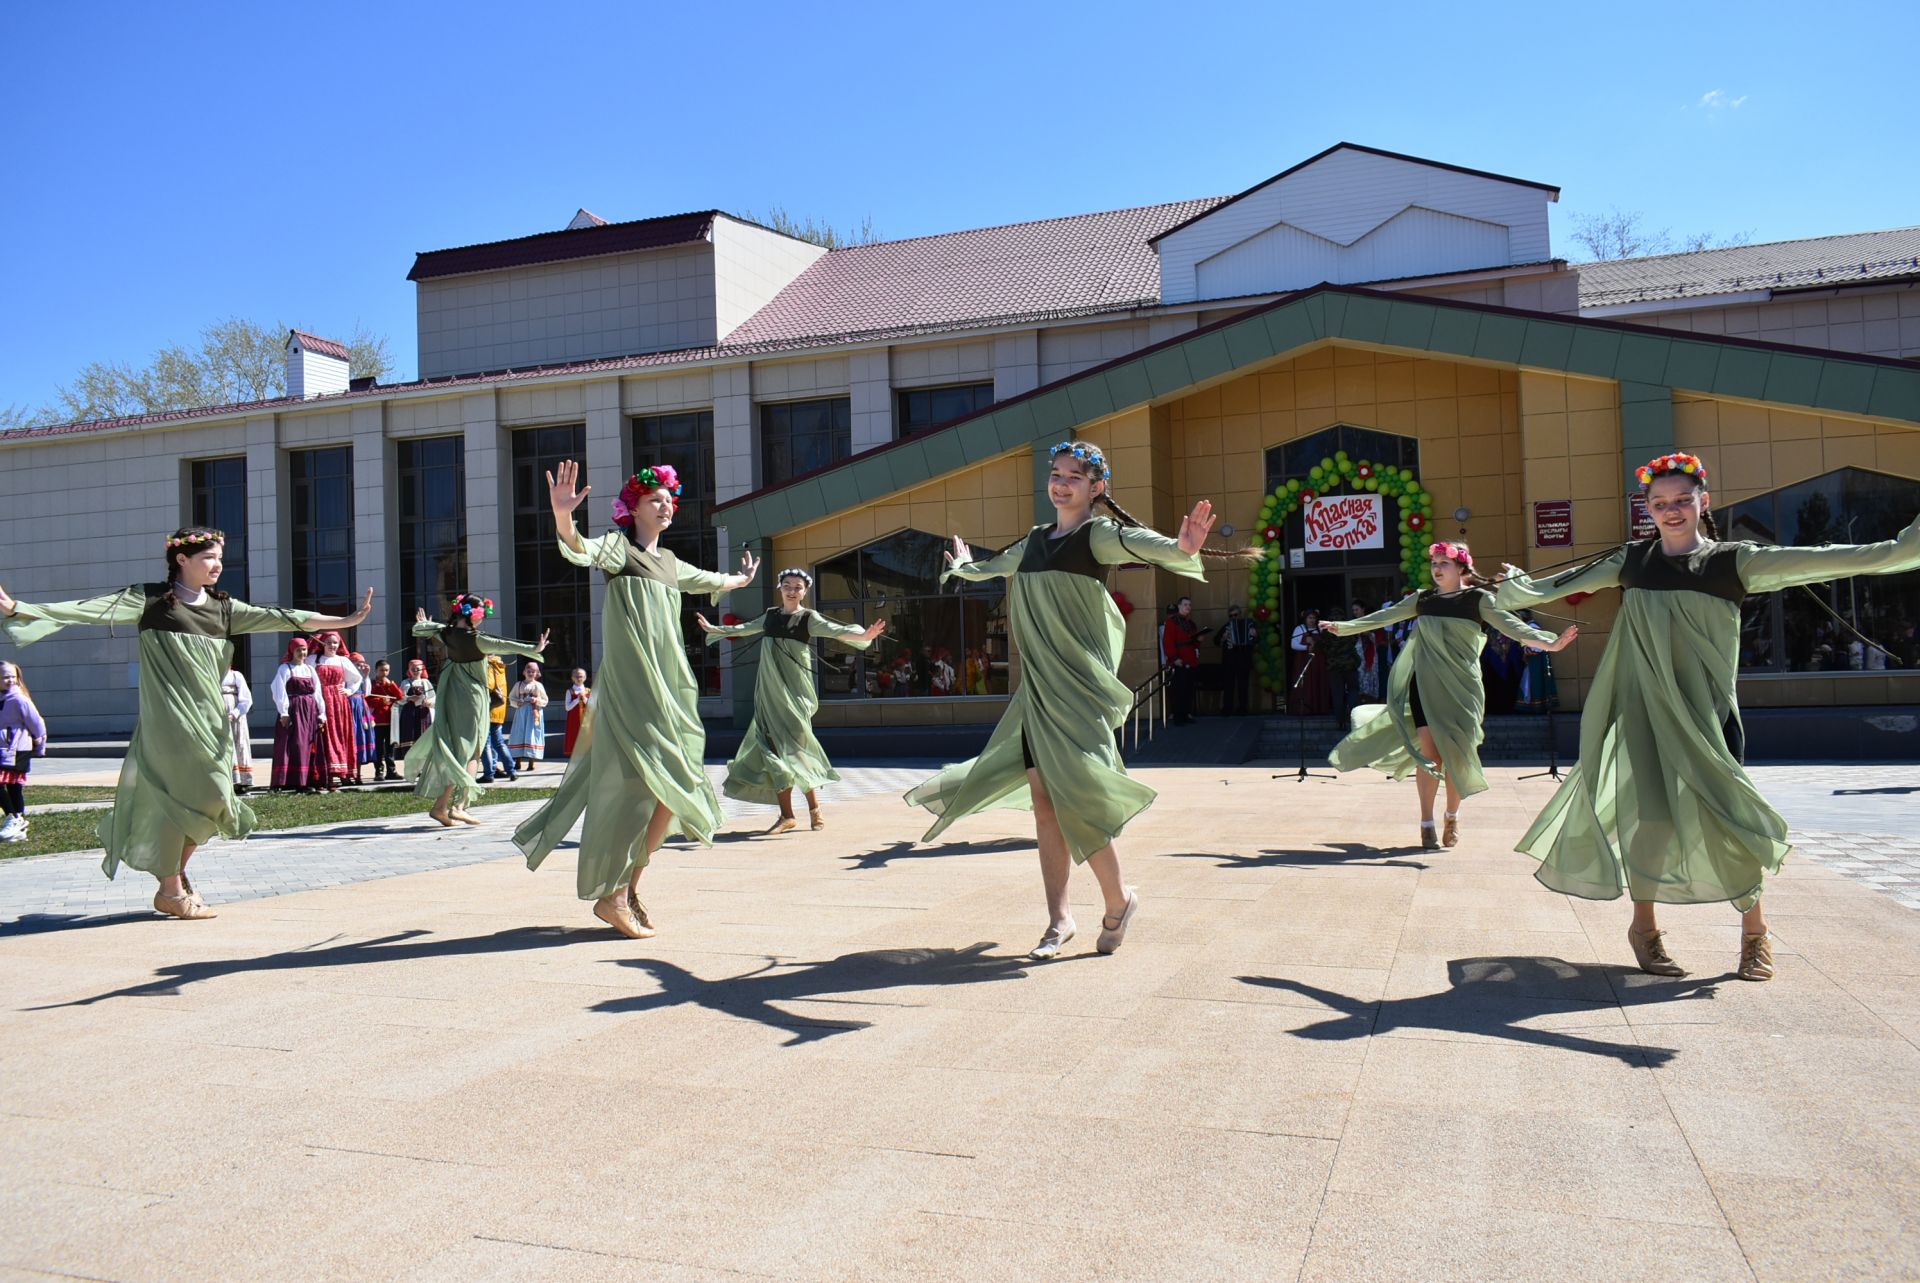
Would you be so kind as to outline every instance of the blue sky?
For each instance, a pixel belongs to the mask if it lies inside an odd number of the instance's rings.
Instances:
[[[599,4],[156,4],[10,5],[0,19],[0,117],[7,180],[0,187],[0,404],[42,405],[88,359],[142,361],[228,315],[344,333],[358,322],[389,335],[402,378],[414,374],[412,254],[559,228],[582,205],[614,221],[707,207],[763,211],[772,204],[847,226],[866,216],[888,238],[1238,191],[1342,139],[1561,185],[1554,249],[1568,255],[1570,215],[1616,207],[1644,212],[1650,225],[1771,240],[1920,223],[1920,177],[1909,97],[1920,7],[1909,3],[1544,5],[1030,4],[788,6]]]

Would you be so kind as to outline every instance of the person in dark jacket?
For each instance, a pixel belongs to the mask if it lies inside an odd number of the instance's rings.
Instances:
[[[1182,596],[1163,624],[1160,643],[1162,664],[1170,670],[1170,721],[1174,726],[1192,723],[1195,682],[1199,661],[1198,643],[1202,631],[1191,618],[1192,598]]]
[[[1248,692],[1258,628],[1253,621],[1246,619],[1240,606],[1229,606],[1227,622],[1216,631],[1213,642],[1221,648],[1224,680],[1221,710],[1224,716],[1243,715],[1249,712]]]

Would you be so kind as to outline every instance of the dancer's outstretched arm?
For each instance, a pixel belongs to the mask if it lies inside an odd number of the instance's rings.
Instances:
[[[1323,620],[1319,625],[1322,631],[1331,632],[1338,636],[1353,636],[1385,627],[1417,617],[1418,591],[1407,595],[1400,600],[1376,612],[1351,620]]]
[[[1526,572],[1510,564],[1506,565],[1495,595],[1496,604],[1504,610],[1515,611],[1544,605],[1577,594],[1588,594],[1619,586],[1619,578],[1625,561],[1626,549],[1622,547],[1597,563],[1546,576],[1538,580],[1529,577]]]
[[[1857,575],[1898,573],[1920,568],[1920,517],[1893,539],[1865,545],[1829,545],[1814,547],[1747,547],[1737,556],[1742,582],[1750,592],[1758,593]]]
[[[1483,621],[1505,635],[1541,651],[1556,652],[1562,650],[1578,636],[1578,625],[1571,625],[1557,636],[1527,623],[1510,612],[1500,608],[1491,598],[1481,598],[1480,614]]]

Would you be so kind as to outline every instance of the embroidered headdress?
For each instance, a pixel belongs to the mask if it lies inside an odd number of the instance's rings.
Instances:
[[[673,510],[677,512],[682,486],[676,470],[670,465],[660,464],[643,468],[625,483],[612,505],[612,519],[617,526],[630,531],[634,523],[633,509],[643,496],[657,489],[666,489],[673,498]]]
[[[1083,463],[1090,480],[1106,480],[1111,478],[1111,471],[1108,461],[1099,446],[1085,441],[1075,442],[1062,442],[1052,447],[1049,452],[1050,460],[1064,453]]]
[[[1663,475],[1683,474],[1695,479],[1704,487],[1707,483],[1707,470],[1703,462],[1695,455],[1677,452],[1655,458],[1638,469],[1637,480],[1643,490],[1649,489],[1654,480]]]
[[[1459,563],[1464,569],[1471,571],[1473,567],[1473,559],[1467,544],[1442,541],[1431,544],[1429,550],[1429,558],[1436,556]]]
[[[795,567],[781,570],[775,578],[776,584],[788,577],[796,577],[801,579],[810,590],[815,580],[809,571],[801,568]]]

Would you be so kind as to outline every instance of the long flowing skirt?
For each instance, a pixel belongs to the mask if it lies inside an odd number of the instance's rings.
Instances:
[[[276,726],[272,784],[275,789],[324,787],[326,781],[326,749],[319,716],[320,704],[312,692],[296,693],[294,687],[307,684],[297,681],[289,683],[289,712],[287,725]]]
[[[253,762],[251,729],[245,718],[229,721],[230,735],[233,747],[232,773],[235,786],[239,788],[251,788],[253,783]]]
[[[375,720],[362,695],[355,694],[348,698],[353,722],[355,749],[355,762],[360,765],[373,764],[377,758],[377,740],[375,732]]]
[[[525,758],[537,761],[544,759],[546,742],[545,709],[528,702],[514,711],[508,738],[510,754],[516,758]]]

